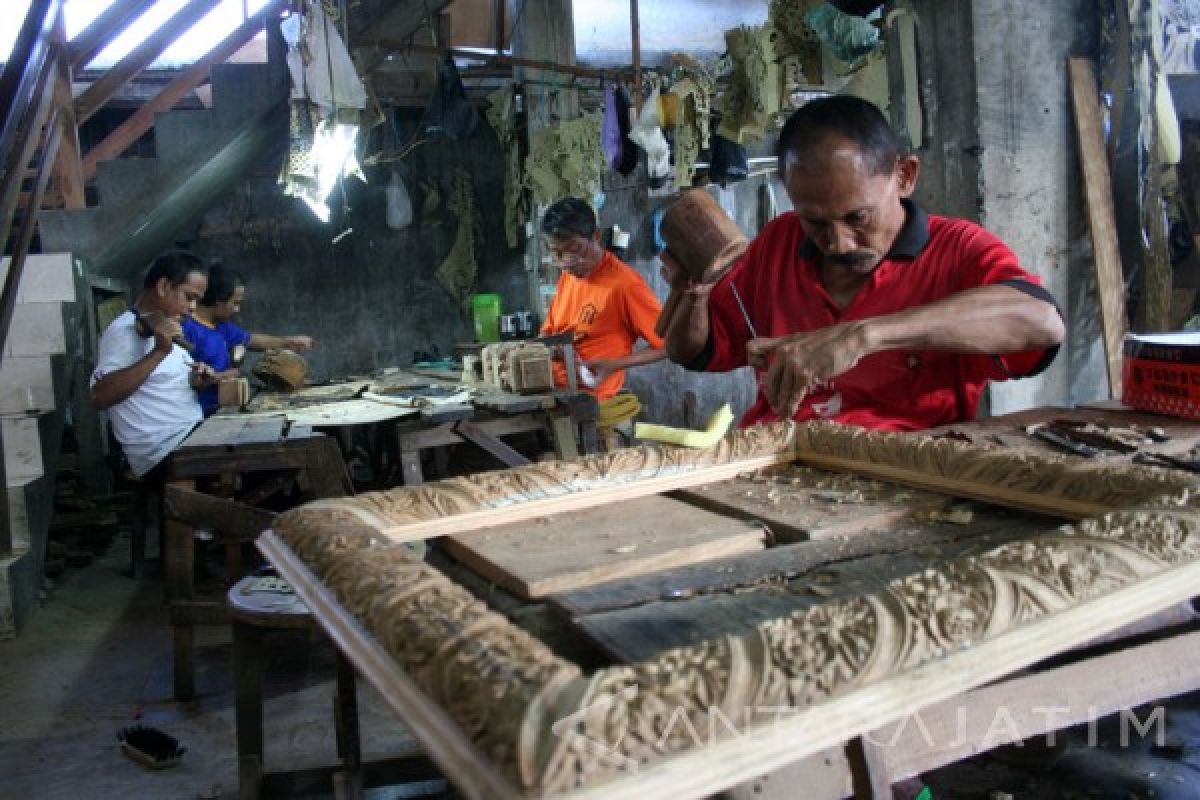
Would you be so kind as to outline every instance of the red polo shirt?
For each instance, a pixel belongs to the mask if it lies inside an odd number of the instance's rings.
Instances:
[[[928,215],[907,202],[908,219],[891,250],[845,310],[837,308],[821,282],[816,247],[806,239],[795,213],[782,214],[763,229],[738,264],[714,287],[710,299],[710,341],[693,368],[723,372],[747,365],[745,345],[752,337],[731,288],[735,283],[759,337],[775,337],[883,315],[928,304],[961,291],[1001,282],[1053,303],[1038,277],[1022,269],[1012,251],[995,236],[970,221]],[[1056,348],[995,356],[923,350],[901,350],[875,353],[805,398],[795,420],[822,418],[877,429],[915,430],[974,418],[980,395],[989,381],[1028,376],[1043,371],[1057,352]],[[740,422],[744,426],[778,419],[759,387],[757,400]]]

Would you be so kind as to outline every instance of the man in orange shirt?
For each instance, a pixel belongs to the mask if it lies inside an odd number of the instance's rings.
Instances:
[[[602,247],[594,211],[585,201],[575,198],[564,198],[551,205],[543,217],[542,228],[551,254],[562,273],[541,332],[544,336],[572,331],[576,352],[595,381],[581,380],[581,384],[602,401],[612,397],[623,385],[625,369],[662,360],[665,356],[662,339],[653,332],[661,306],[640,274]],[[561,360],[554,364],[556,385],[567,386],[566,369]],[[633,348],[640,337],[649,345],[635,352]],[[588,377],[581,368],[581,377]]]

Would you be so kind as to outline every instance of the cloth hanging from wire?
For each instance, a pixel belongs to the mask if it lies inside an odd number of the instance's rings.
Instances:
[[[288,47],[287,62],[292,84],[288,157],[285,161],[280,179],[285,194],[302,198],[322,221],[328,221],[331,215],[326,201],[339,179],[353,176],[365,181],[357,159],[357,139],[367,103],[367,93],[336,27],[317,0],[305,0],[302,13],[292,15],[281,22],[281,30]]]

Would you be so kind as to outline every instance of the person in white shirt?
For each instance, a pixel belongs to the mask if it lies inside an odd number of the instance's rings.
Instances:
[[[91,378],[91,401],[94,408],[108,411],[113,430],[134,474],[145,476],[173,451],[203,418],[196,391],[214,383],[216,377],[209,366],[195,361],[177,342],[182,341],[181,317],[193,310],[205,290],[207,278],[201,261],[188,253],[174,252],[159,257],[146,272],[141,293],[133,305],[110,324],[99,341],[96,366]]]

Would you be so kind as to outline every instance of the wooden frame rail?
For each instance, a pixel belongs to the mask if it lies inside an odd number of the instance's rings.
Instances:
[[[941,703],[1190,598],[1200,574],[1200,516],[1196,503],[1197,477],[1152,469],[1102,467],[1071,458],[989,450],[959,442],[851,429],[825,423],[777,423],[731,434],[713,451],[683,451],[653,445],[556,465],[537,465],[416,488],[315,503],[281,515],[259,544],[362,673],[372,681],[468,797],[687,798],[708,796]],[[844,468],[865,474],[880,464],[911,472],[915,482],[984,498],[1023,509],[1036,493],[1044,510],[1072,517],[1086,506],[1112,512],[893,580],[880,591],[836,600],[761,624],[751,631],[665,652],[644,662],[585,674],[436,570],[412,558],[397,540],[492,525],[487,516],[528,520],[534,513],[586,508],[671,482],[697,482],[756,468],[770,458],[840,458]],[[745,714],[764,708],[774,712],[756,721]]]

